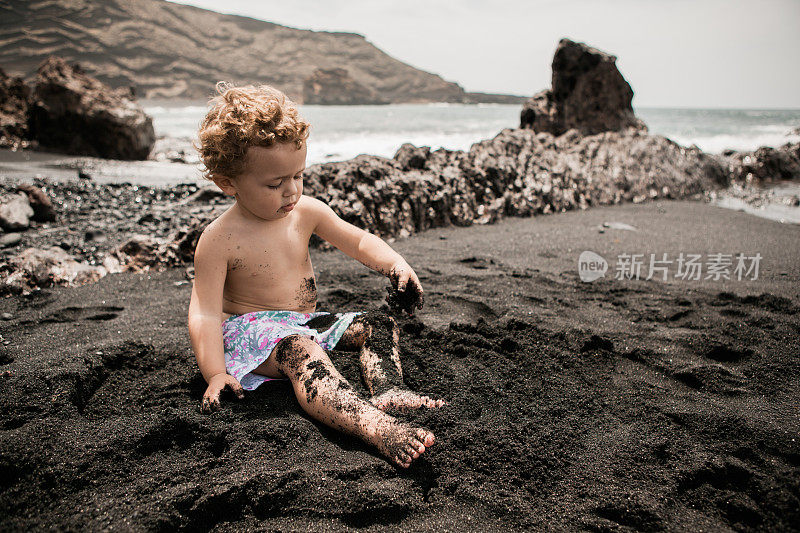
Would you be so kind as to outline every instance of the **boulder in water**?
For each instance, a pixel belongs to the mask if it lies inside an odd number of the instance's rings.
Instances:
[[[559,43],[552,62],[552,88],[535,94],[523,107],[520,127],[560,135],[573,128],[585,135],[595,134],[607,131],[619,131],[631,127],[646,131],[645,124],[635,117],[632,106],[633,91],[615,65],[616,57],[584,44],[562,39]]]

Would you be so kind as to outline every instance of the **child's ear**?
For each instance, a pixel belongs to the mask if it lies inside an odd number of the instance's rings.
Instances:
[[[236,192],[236,189],[232,179],[226,176],[218,175],[213,175],[212,180],[221,190],[225,195],[235,196]]]

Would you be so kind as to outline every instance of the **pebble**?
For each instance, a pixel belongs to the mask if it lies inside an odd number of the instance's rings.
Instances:
[[[11,313],[5,312],[0,315],[0,318],[2,318],[2,320],[7,320],[5,321],[11,320],[13,319],[13,315]]]
[[[21,242],[22,238],[22,233],[8,233],[0,236],[0,247],[8,247],[13,246]]]

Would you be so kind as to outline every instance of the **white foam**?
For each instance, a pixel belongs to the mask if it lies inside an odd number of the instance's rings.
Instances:
[[[434,132],[404,132],[363,135],[354,135],[335,138],[312,138],[309,143],[308,164],[348,160],[360,154],[367,154],[390,158],[395,154],[402,144],[410,143],[416,146],[428,146],[433,150],[444,148],[451,150],[468,150],[473,143],[492,137],[498,132],[487,131],[480,133],[449,134]]]
[[[696,145],[706,152],[718,154],[727,149],[731,149],[739,151],[751,151],[763,146],[779,147],[790,142],[800,142],[800,135],[787,134],[784,128],[780,131],[770,131],[754,134],[723,134],[707,136],[666,135],[671,139],[681,145],[686,146]],[[773,128],[763,127],[754,129],[765,129],[772,130],[781,128]]]

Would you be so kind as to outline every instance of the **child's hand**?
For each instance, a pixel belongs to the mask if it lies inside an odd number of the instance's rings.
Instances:
[[[237,379],[226,373],[221,373],[213,376],[210,380],[202,401],[201,410],[204,413],[209,413],[220,409],[220,404],[219,397],[221,392],[225,387],[229,387],[236,395],[240,399],[244,398],[243,388]]]
[[[414,270],[404,261],[393,266],[390,271],[389,275],[394,291],[387,288],[389,294],[386,299],[387,303],[392,307],[404,310],[411,316],[414,312],[414,308],[422,309],[424,302],[424,293],[420,282]]]

